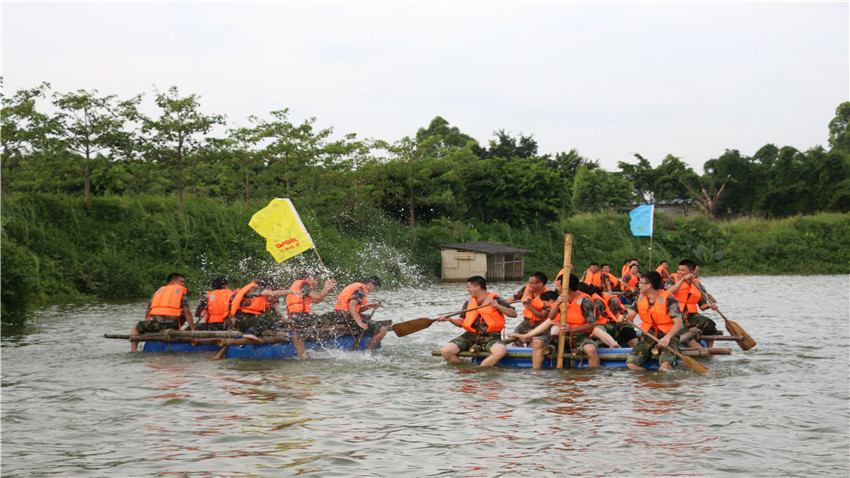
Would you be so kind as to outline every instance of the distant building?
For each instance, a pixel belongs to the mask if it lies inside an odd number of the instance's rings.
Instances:
[[[465,281],[470,277],[477,275],[483,276],[487,281],[505,281],[522,280],[524,276],[524,260],[523,255],[533,251],[510,247],[495,243],[484,241],[455,244],[440,244],[442,255],[442,281]]]

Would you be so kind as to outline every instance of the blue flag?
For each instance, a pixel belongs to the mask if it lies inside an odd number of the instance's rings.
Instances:
[[[631,219],[630,226],[632,234],[635,236],[653,236],[653,221],[654,205],[641,205],[629,212]]]

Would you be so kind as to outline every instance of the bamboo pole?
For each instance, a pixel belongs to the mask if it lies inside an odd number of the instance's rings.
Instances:
[[[562,288],[561,293],[565,295],[568,294],[569,287],[569,276],[571,272],[570,268],[571,262],[572,234],[568,233],[565,236],[564,261],[564,271],[561,283]],[[563,368],[563,362],[565,343],[565,333],[559,333],[558,349],[557,354],[557,361],[556,365],[558,369]],[[567,314],[567,304],[561,303],[561,314],[560,323],[562,326],[566,324]]]

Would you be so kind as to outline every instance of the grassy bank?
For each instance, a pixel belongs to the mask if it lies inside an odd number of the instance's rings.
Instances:
[[[97,197],[87,209],[82,199],[43,194],[19,195],[2,200],[2,318],[5,325],[23,323],[28,307],[93,298],[114,299],[146,299],[172,271],[183,272],[193,297],[206,289],[212,276],[227,274],[236,287],[259,275],[274,276],[287,285],[306,266],[321,267],[316,254],[310,251],[278,265],[265,250],[265,241],[247,225],[252,215],[267,204],[267,200],[250,204],[222,202],[206,198],[187,198],[183,217],[178,215],[175,197]],[[612,263],[617,271],[626,257],[638,257],[642,264],[648,263],[649,238],[630,236],[627,215],[591,215],[565,218],[548,225],[513,228],[501,223],[478,225],[439,220],[411,228],[387,218],[372,208],[344,211],[316,211],[294,200],[326,266],[339,281],[346,282],[367,274],[378,274],[389,285],[411,285],[439,278],[441,243],[487,240],[534,251],[526,257],[526,271],[542,270],[553,275],[563,261],[563,233],[574,233],[573,261],[578,271],[592,260]],[[685,218],[657,214],[653,242],[653,263],[693,258],[704,265],[703,274],[829,274],[850,272],[850,214],[824,214],[771,221],[751,218],[716,224],[699,217]]]

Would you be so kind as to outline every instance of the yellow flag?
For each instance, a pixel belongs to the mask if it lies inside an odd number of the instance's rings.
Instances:
[[[266,248],[279,263],[305,251],[313,247],[312,239],[303,224],[291,201],[287,199],[276,198],[271,201],[269,205],[254,214],[249,224],[256,232],[267,239]]]

